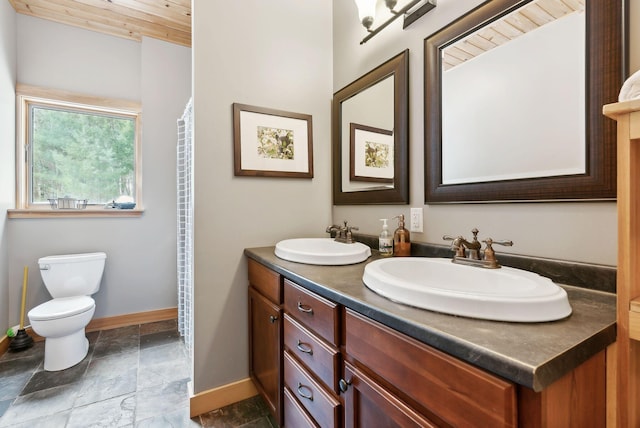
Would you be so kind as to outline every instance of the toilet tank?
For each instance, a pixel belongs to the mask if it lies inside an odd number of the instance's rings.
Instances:
[[[53,298],[69,297],[94,294],[99,290],[103,273],[106,257],[105,252],[48,256],[39,259],[38,264],[42,278],[47,289]]]

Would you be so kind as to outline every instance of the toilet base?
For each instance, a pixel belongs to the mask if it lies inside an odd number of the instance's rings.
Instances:
[[[76,332],[66,336],[53,338],[45,338],[45,348],[44,371],[60,371],[71,367],[82,361],[87,356],[89,345],[88,340],[85,335],[85,329],[83,328]]]

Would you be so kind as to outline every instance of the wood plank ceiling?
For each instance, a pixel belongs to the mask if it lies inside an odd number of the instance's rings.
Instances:
[[[502,18],[497,20],[446,48],[442,52],[443,66],[446,71],[470,59],[544,25],[572,13],[583,11],[585,6],[585,0],[535,0],[518,9]]]
[[[32,16],[111,35],[139,41],[145,36],[189,47],[191,46],[191,0],[9,0],[16,12]]]

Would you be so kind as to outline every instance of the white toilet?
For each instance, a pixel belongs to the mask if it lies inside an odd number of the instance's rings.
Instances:
[[[30,310],[28,315],[33,331],[45,339],[45,349],[44,370],[49,371],[60,371],[75,365],[84,359],[87,354],[89,345],[85,333],[85,328],[95,313],[95,301],[89,296],[99,291],[106,258],[106,254],[102,252],[91,253],[49,256],[38,259],[40,272],[45,285],[53,299]]]

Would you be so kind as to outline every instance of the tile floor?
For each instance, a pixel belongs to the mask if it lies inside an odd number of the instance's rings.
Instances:
[[[123,427],[167,427],[274,428],[264,401],[257,397],[190,419],[187,384],[191,375],[184,345],[177,332],[175,320],[171,320],[88,333],[90,347],[88,355],[81,363],[64,371],[50,372],[43,371],[44,342],[36,342],[32,348],[18,352],[8,352],[0,357],[0,427],[26,428]]]

